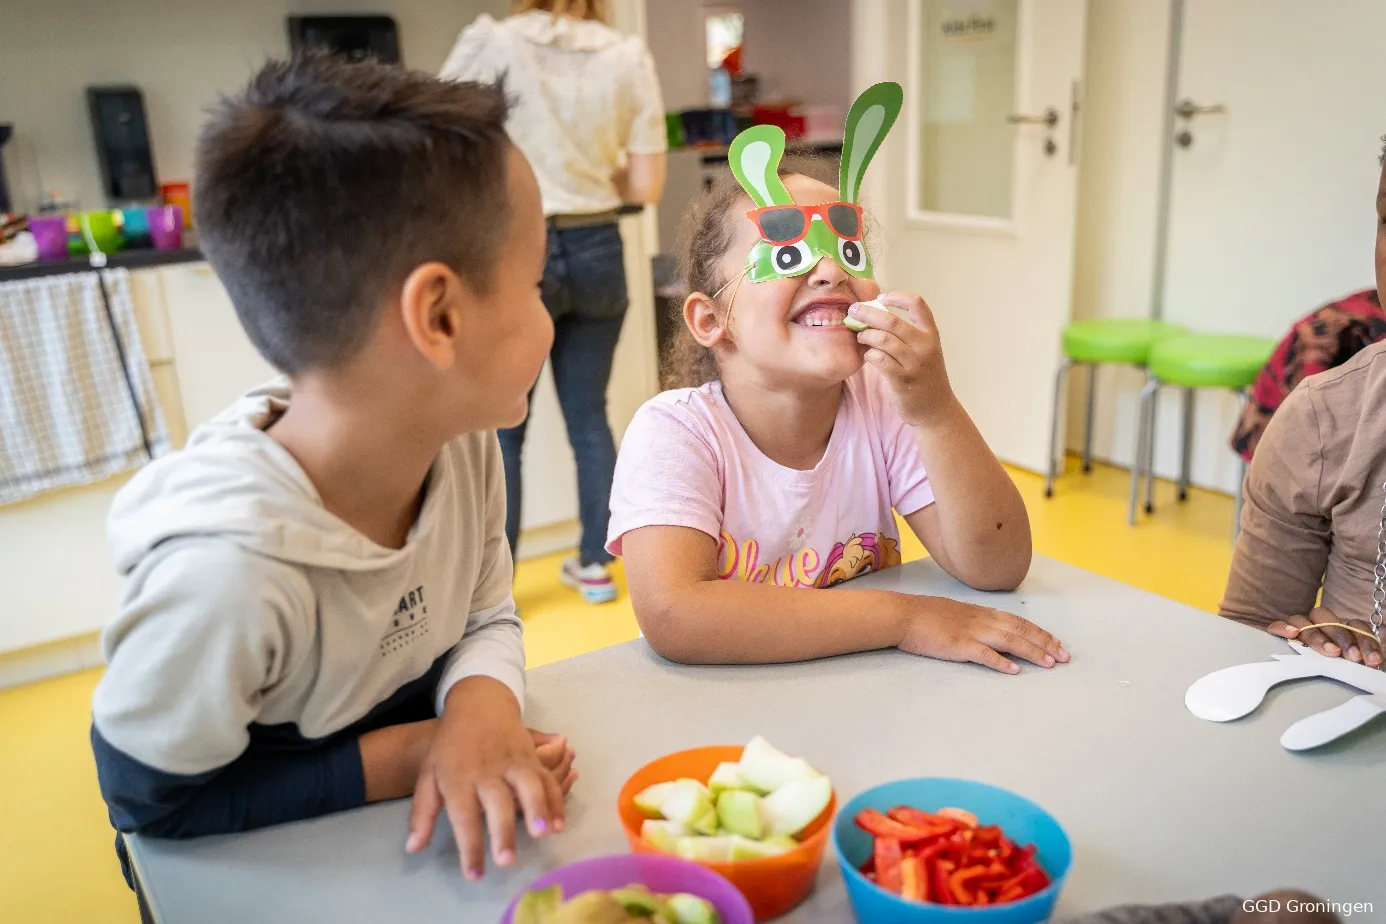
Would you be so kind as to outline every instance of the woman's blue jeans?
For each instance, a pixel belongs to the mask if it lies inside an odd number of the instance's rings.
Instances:
[[[614,354],[629,302],[619,226],[614,223],[590,227],[560,230],[549,228],[548,253],[541,294],[556,328],[550,356],[558,399],[576,461],[581,531],[579,552],[582,566],[611,561],[605,547],[616,450],[607,417],[606,393]],[[513,557],[518,540],[522,498],[521,462],[526,423],[498,432],[504,458],[507,498],[506,534]]]

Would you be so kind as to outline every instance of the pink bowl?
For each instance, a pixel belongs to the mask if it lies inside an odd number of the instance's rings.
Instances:
[[[747,901],[725,878],[697,864],[676,857],[631,854],[600,857],[571,864],[536,880],[525,888],[525,892],[557,884],[563,888],[565,899],[590,890],[610,890],[640,883],[655,893],[666,894],[685,892],[704,898],[716,908],[724,924],[754,924],[754,917]],[[519,899],[517,895],[501,919],[501,924],[511,924]]]

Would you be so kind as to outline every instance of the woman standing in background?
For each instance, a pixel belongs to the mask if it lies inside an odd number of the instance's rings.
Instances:
[[[503,75],[514,104],[506,129],[537,173],[548,225],[548,255],[541,296],[556,324],[551,358],[556,388],[577,467],[581,537],[579,553],[563,562],[562,579],[593,604],[616,598],[605,547],[616,450],[606,414],[606,388],[628,301],[617,209],[623,204],[656,204],[663,191],[667,142],[661,93],[651,57],[640,38],[623,35],[606,25],[606,0],[516,0],[513,15],[498,21],[484,14],[464,30],[442,68],[441,77],[460,80],[490,80]],[[521,457],[526,424],[499,433],[504,456],[508,506],[507,535],[513,556],[518,540],[521,506]]]

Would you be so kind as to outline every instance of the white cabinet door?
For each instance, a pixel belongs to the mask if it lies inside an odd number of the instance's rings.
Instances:
[[[192,430],[227,407],[246,391],[276,376],[276,372],[257,352],[244,333],[225,289],[207,263],[198,263],[161,269],[172,345],[184,415],[188,430]]]

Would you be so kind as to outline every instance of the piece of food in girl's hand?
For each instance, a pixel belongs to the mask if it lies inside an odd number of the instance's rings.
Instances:
[[[950,905],[990,905],[1016,901],[1048,888],[1051,880],[1037,861],[1033,845],[1019,847],[997,826],[981,826],[975,814],[959,808],[945,808],[931,814],[906,806],[898,806],[883,814],[871,808],[858,813],[854,823],[874,837],[872,855],[860,869],[863,875],[878,886],[908,899]]]
[[[831,781],[803,759],[785,754],[758,735],[744,748],[741,761],[720,763],[706,787],[696,780],[683,779],[652,785],[634,797],[637,807],[648,817],[641,826],[641,837],[656,850],[706,862],[727,862],[775,856],[798,847],[797,836],[827,808],[832,798]]]
[[[878,298],[858,303],[880,309],[894,315],[912,325],[913,321],[910,316],[908,310],[884,303]],[[870,329],[869,325],[849,315],[843,322],[848,329],[858,333]]]

